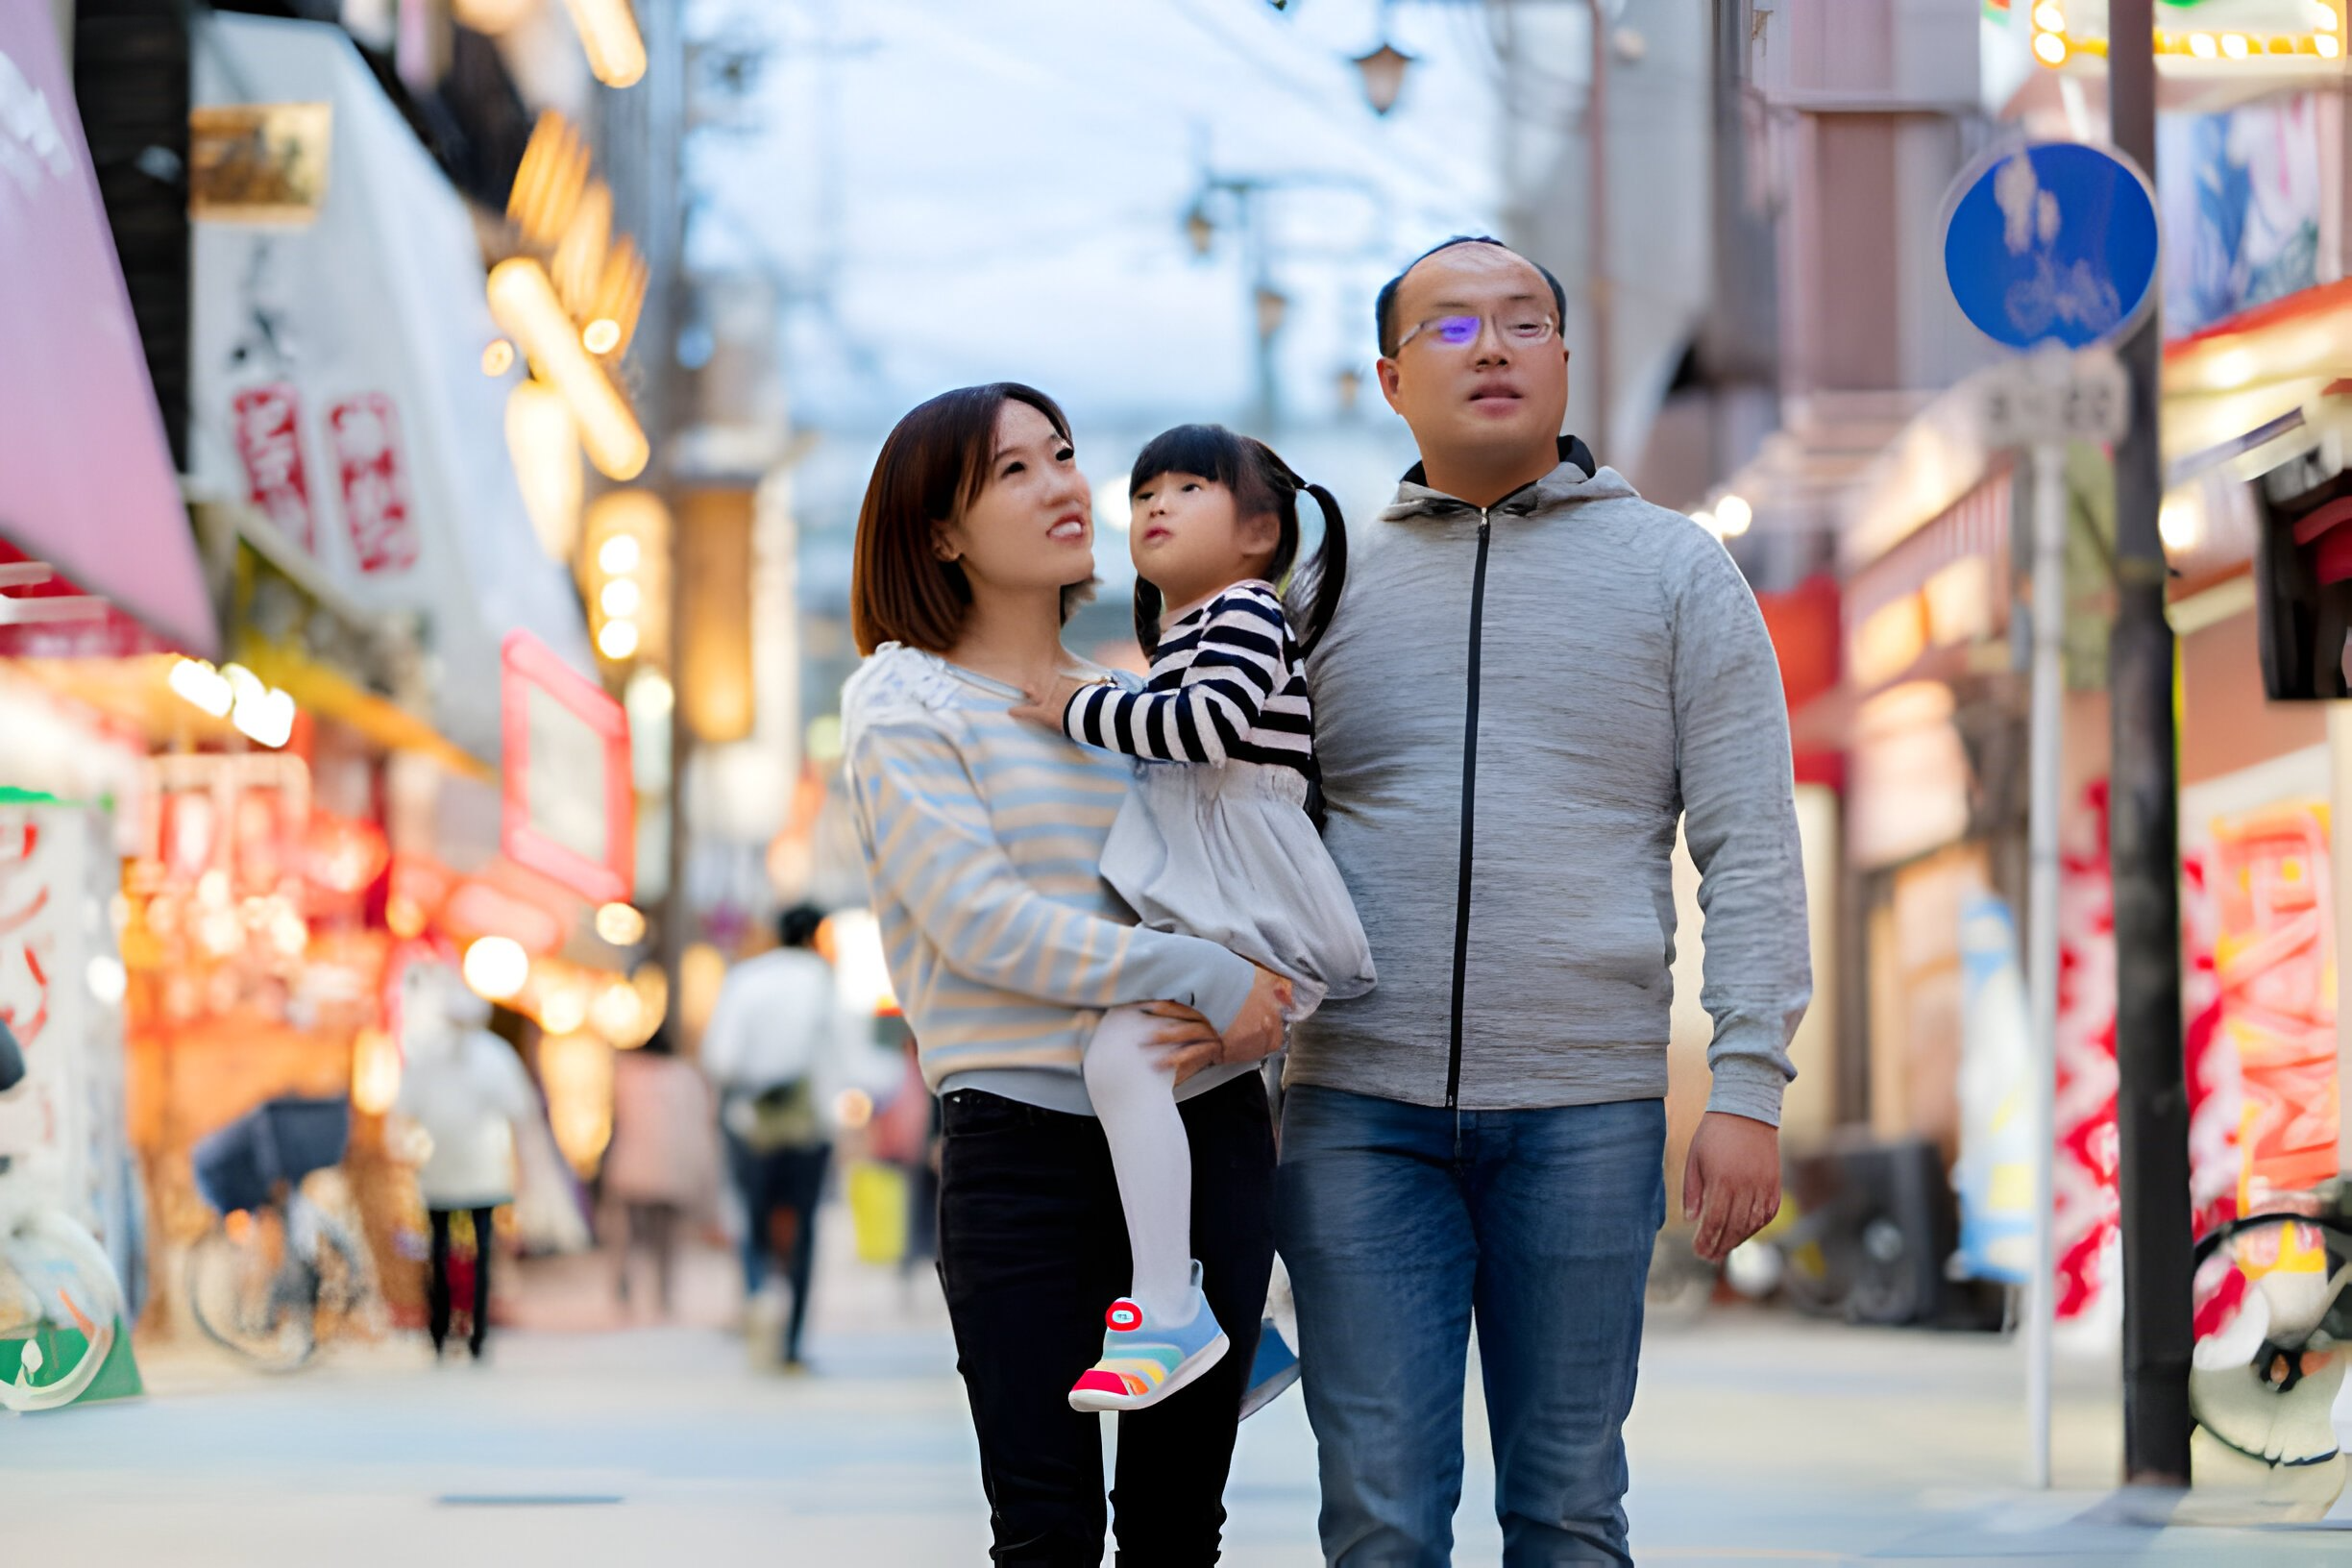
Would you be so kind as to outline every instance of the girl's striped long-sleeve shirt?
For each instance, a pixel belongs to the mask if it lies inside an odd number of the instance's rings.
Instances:
[[[1089,685],[1072,698],[1064,714],[1065,732],[1084,744],[1148,760],[1222,765],[1232,760],[1288,767],[1312,777],[1311,712],[1302,655],[1288,625],[1283,603],[1270,584],[1254,580],[1234,585],[1167,626],[1156,649],[1146,689],[1138,693],[1114,684]]]
[[[892,645],[870,658],[844,691],[847,778],[893,983],[917,1041],[923,1075],[934,1090],[950,1074],[997,1068],[1077,1069],[1100,1012],[1115,1006],[1167,998],[1192,1007],[1223,1031],[1244,1006],[1256,972],[1248,962],[1201,939],[1140,928],[1099,873],[1100,852],[1128,790],[1129,765],[1010,716],[1021,694],[927,654]]]

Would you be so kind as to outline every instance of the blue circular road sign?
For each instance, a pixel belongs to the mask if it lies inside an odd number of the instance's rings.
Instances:
[[[2051,342],[2077,349],[2115,338],[2135,325],[2155,295],[2160,255],[2157,209],[2146,181],[2133,165],[2111,152],[2077,143],[2050,142],[2005,150],[1961,177],[1945,229],[1944,255],[1948,279],[1961,309],[1978,329],[2004,345],[2021,350]]]

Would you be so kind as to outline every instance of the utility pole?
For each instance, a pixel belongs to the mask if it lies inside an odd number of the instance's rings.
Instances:
[[[2125,1480],[2135,1484],[2186,1485],[2189,1480],[2189,1374],[2193,1342],[2191,1209],[2181,1001],[2173,636],[2165,613],[2168,571],[2157,523],[2163,486],[2158,425],[2161,325],[2153,307],[2119,354],[2130,380],[2130,428],[2115,449],[2117,611],[2110,645],[2112,763],[2110,845],[2118,981],[2117,1017],[2118,1112],[2123,1287]],[[2110,0],[2109,126],[2115,147],[2153,181],[2156,168],[2152,0]]]

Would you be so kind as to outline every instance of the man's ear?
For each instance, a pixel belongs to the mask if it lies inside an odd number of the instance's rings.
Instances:
[[[1398,401],[1401,379],[1399,367],[1393,359],[1384,356],[1376,361],[1376,373],[1384,398],[1393,410],[1402,413]]]

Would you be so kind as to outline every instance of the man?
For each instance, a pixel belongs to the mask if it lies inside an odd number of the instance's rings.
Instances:
[[[813,1276],[816,1216],[832,1150],[832,1101],[860,1075],[859,1025],[839,997],[832,968],[814,946],[825,915],[812,904],[784,909],[777,919],[778,947],[737,964],[723,984],[702,1041],[701,1063],[722,1098],[721,1121],[732,1178],[746,1213],[742,1254],[747,1322],[757,1317],[772,1256],[785,1260],[792,1298],[780,1337],[782,1366],[791,1371],[803,1369],[802,1347]]]
[[[1633,1395],[1647,1266],[1663,1213],[1664,1106],[1674,919],[1670,862],[1679,818],[1702,878],[1712,1094],[1684,1168],[1684,1202],[1702,1257],[1718,1261],[1777,1210],[1779,1103],[1810,982],[1788,735],[1774,653],[1752,596],[1722,546],[1685,517],[1650,504],[1561,429],[1568,389],[1562,290],[1550,274],[1491,239],[1453,239],[1413,262],[1378,298],[1382,386],[1423,455],[1378,524],[1357,532],[1345,600],[1310,670],[1333,851],[1358,903],[1382,976],[1369,996],[1325,1005],[1293,1041],[1278,1189],[1278,1235],[1296,1287],[1308,1407],[1320,1448],[1323,1549],[1334,1565],[1446,1564],[1459,1489],[1465,1344],[1475,1318],[1489,1406],[1507,1563],[1628,1562],[1622,1427]]]

